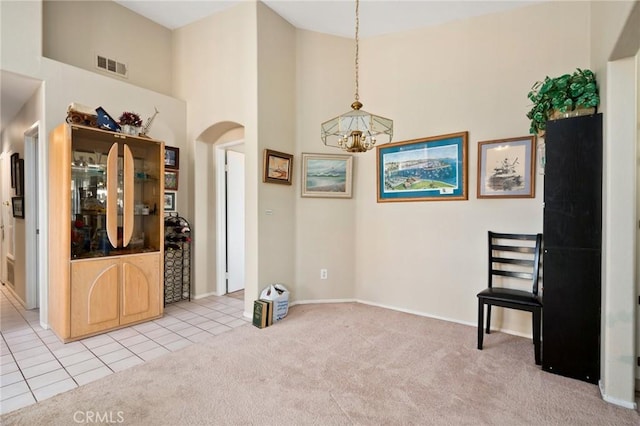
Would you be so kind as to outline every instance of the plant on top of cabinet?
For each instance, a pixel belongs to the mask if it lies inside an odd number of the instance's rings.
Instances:
[[[122,125],[126,125],[126,124],[134,126],[138,126],[138,127],[142,125],[142,121],[140,117],[137,113],[133,112],[123,112],[121,116],[119,118],[119,123]]]
[[[546,122],[550,119],[563,118],[580,115],[593,114],[600,101],[595,74],[590,70],[577,68],[573,74],[566,74],[553,78],[547,77],[542,81],[536,82],[527,96],[533,103],[531,110],[527,113],[527,117],[531,120],[530,133],[543,137],[546,126]]]
[[[137,136],[140,132],[140,128],[142,125],[142,121],[140,117],[137,113],[133,112],[126,112],[125,110],[119,118],[119,123],[121,126],[122,132],[126,134]]]

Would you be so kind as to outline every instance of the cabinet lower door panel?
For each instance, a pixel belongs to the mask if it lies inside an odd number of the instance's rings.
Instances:
[[[601,256],[599,251],[561,248],[545,248],[544,258],[543,321],[542,368],[547,371],[596,384],[600,373],[600,309],[601,291],[600,286],[601,266]]]
[[[150,255],[137,256],[123,260],[122,267],[121,317],[121,324],[125,324],[160,315],[160,288],[159,284],[160,258],[159,254],[148,254]]]
[[[71,263],[71,337],[76,337],[94,333],[114,327],[119,325],[118,289],[119,285],[118,262],[110,259],[94,261]]]

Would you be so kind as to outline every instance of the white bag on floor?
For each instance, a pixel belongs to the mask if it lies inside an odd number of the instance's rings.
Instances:
[[[273,301],[273,323],[282,319],[288,314],[289,291],[281,284],[274,284],[265,288],[260,295],[260,299],[270,300]]]

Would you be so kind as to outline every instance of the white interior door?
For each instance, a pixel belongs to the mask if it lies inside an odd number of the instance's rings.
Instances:
[[[227,199],[227,210],[226,214],[227,222],[227,292],[229,293],[244,289],[245,241],[244,225],[245,219],[245,215],[244,200],[245,196],[244,186],[244,153],[232,151],[226,151],[227,169],[226,189]]]

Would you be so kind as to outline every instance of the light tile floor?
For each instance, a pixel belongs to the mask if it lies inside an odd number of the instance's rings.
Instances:
[[[243,291],[224,296],[211,296],[201,299],[174,303],[166,306],[162,318],[74,342],[63,344],[51,330],[45,330],[39,324],[39,310],[25,310],[9,290],[1,285],[0,298],[0,413],[5,413],[34,403],[152,359],[175,351],[202,340],[251,323],[251,319],[243,317],[244,295]]]

